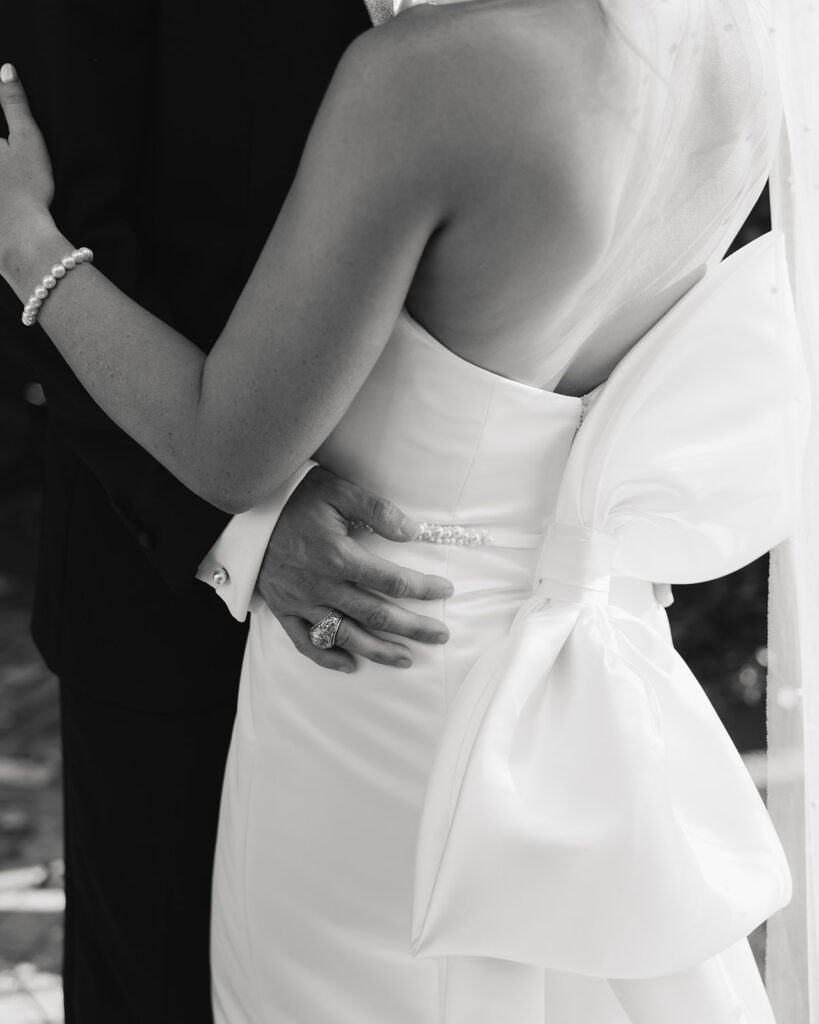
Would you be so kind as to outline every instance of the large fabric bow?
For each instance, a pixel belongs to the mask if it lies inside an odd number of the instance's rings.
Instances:
[[[587,414],[567,463],[553,522],[546,531],[533,594],[507,636],[481,656],[456,695],[431,773],[418,839],[413,917],[415,954],[488,956],[608,978],[644,978],[668,974],[705,960],[738,940],[790,899],[790,875],[777,836],[744,765],[695,679],[667,639],[646,623],[607,603],[610,575],[685,584],[721,576],[751,561],[785,538],[793,526],[808,413],[804,371],[780,235],[768,235],[740,251],[703,278],[627,355]]]

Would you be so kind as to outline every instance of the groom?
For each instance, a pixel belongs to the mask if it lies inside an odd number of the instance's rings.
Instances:
[[[211,1019],[208,968],[209,889],[221,780],[232,725],[245,630],[194,576],[206,579],[242,619],[272,527],[276,525],[257,586],[305,655],[338,667],[350,654],[311,648],[300,609],[333,605],[352,614],[362,593],[345,578],[388,593],[430,597],[442,595],[440,584],[374,562],[347,538],[342,519],[365,519],[392,539],[407,539],[400,513],[319,469],[309,474],[276,520],[298,478],[263,509],[232,521],[191,494],[115,427],[96,407],[38,328],[21,328],[19,305],[5,289],[0,298],[2,340],[17,347],[45,388],[50,412],[42,541],[34,629],[41,651],[61,680],[65,794],[66,901],[65,992],[67,1024],[206,1024]],[[17,64],[54,161],[57,218],[75,244],[91,246],[101,268],[116,284],[205,349],[213,344],[241,290],[293,178],[309,127],[340,54],[370,22],[360,0],[235,1],[216,9],[191,0],[44,0],[35,8],[10,0],[0,21],[0,60]],[[412,616],[415,638],[430,639],[420,619]],[[380,656],[384,641],[371,637],[369,655]]]

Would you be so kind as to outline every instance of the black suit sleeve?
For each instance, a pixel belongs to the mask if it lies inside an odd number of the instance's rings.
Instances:
[[[100,269],[130,296],[171,323],[166,300],[152,270],[151,241],[140,216],[140,178],[150,138],[148,120],[152,115],[158,6],[149,0],[110,4],[109,0],[41,0],[35,16],[40,29],[33,32],[30,7],[19,2],[4,5],[0,60],[15,62],[49,147],[56,181],[55,220],[73,244],[94,248]],[[189,585],[200,562],[230,518],[191,493],[119,429],[101,412],[39,327],[24,328],[20,321],[20,304],[8,288],[0,284],[0,342],[31,367],[45,392],[54,431],[96,477],[158,573],[175,592]]]
[[[230,519],[227,514],[211,506],[188,490],[149,455],[105,417],[82,388],[65,363],[52,357],[55,351],[39,337],[26,345],[25,358],[45,390],[53,429],[58,432],[61,442],[69,447],[94,475],[110,497],[111,503],[138,544],[161,577],[174,592],[180,593],[194,580],[196,568]]]

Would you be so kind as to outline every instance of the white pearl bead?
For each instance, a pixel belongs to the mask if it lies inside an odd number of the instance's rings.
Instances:
[[[38,299],[42,300],[46,298],[48,294],[48,290],[41,285],[35,288],[34,292],[34,296]]]
[[[85,246],[82,246],[79,251],[83,254],[85,262],[92,263],[94,257],[91,249]]]
[[[84,262],[85,258],[81,250],[78,249],[71,252],[71,258],[74,259],[76,264],[80,264]]]
[[[485,544],[491,544],[495,542],[488,530],[469,529],[461,525],[421,522],[418,539],[429,543],[473,547]]]
[[[43,279],[42,284],[46,289],[53,289],[56,285],[57,281],[55,276],[51,274],[47,274]]]
[[[42,299],[37,295],[31,297],[28,301],[27,308],[33,310],[39,309],[42,305]]]
[[[65,257],[61,260],[62,266],[67,270],[74,269],[77,263],[71,255]]]
[[[51,269],[51,274],[57,279],[62,278],[66,273],[66,268],[61,264],[55,264]]]

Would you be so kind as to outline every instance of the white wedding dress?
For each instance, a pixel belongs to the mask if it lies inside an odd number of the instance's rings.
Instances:
[[[790,898],[789,870],[763,804],[715,713],[672,646],[656,583],[686,583],[724,575],[764,553],[792,530],[808,404],[780,237],[769,235],[719,264],[725,248],[763,186],[776,127],[766,32],[753,0],[646,0],[639,46],[659,61],[659,78],[641,84],[640,149],[652,158],[624,179],[620,215],[609,253],[582,283],[544,352],[542,379],[554,385],[584,338],[624,302],[661,288],[705,264],[709,272],[628,353],[607,382],[586,400],[511,381],[456,357],[404,312],[373,374],[318,456],[323,466],[391,499],[429,527],[428,538],[397,550],[375,535],[358,534],[377,554],[453,580],[455,596],[423,611],[443,618],[452,633],[446,646],[413,645],[413,667],[405,672],[362,662],[351,677],[323,670],[301,657],[265,607],[255,605],[225,786],[215,872],[212,952],[216,1019],[223,1024],[768,1024],[774,1018],[744,936]],[[719,58],[705,87],[719,95],[724,74],[737,100],[730,125],[710,129],[698,122],[696,89],[671,110],[663,105],[676,88],[671,46],[681,35]],[[694,148],[703,173],[695,182],[678,154]],[[715,18],[724,35],[706,35]]]

